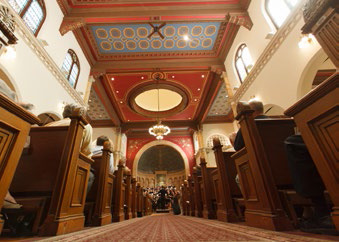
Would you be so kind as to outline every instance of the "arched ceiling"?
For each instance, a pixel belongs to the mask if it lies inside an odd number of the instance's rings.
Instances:
[[[183,94],[185,103],[174,109],[167,115],[162,115],[161,119],[172,127],[184,128],[193,127],[200,123],[207,122],[220,122],[231,121],[233,117],[228,106],[224,107],[221,103],[225,102],[224,88],[220,77],[225,68],[224,61],[240,26],[251,29],[252,23],[247,11],[250,0],[151,0],[147,1],[131,0],[57,0],[64,15],[60,28],[62,36],[72,30],[91,67],[91,75],[95,81],[92,86],[90,100],[95,101],[89,111],[89,120],[93,126],[121,126],[124,130],[137,129],[146,130],[155,120],[154,116],[148,115],[131,106],[130,98],[135,89],[160,79],[163,84],[179,88]],[[155,73],[162,73],[160,78],[156,80]],[[223,112],[215,112],[219,108],[223,108]],[[159,31],[151,35],[155,30]]]
[[[181,171],[185,169],[183,158],[181,157],[180,153],[173,148],[169,146],[163,145],[158,145],[152,147],[148,149],[142,154],[138,163],[138,171],[149,173],[153,173],[156,171],[166,171],[170,172]]]

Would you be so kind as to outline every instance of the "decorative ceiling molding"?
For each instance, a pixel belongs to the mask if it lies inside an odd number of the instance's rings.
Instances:
[[[90,94],[90,96],[88,104],[88,109],[87,114],[92,121],[95,120],[111,120],[111,119],[106,109],[96,93],[95,93],[94,89],[91,89]]]
[[[226,116],[230,113],[231,109],[231,107],[228,98],[226,87],[224,81],[223,83],[220,87],[218,93],[214,99],[214,100],[211,106],[207,115],[207,118],[213,116]]]
[[[254,65],[252,69],[239,88],[234,95],[232,102],[237,103],[253,83],[264,68],[271,58],[276,52],[287,37],[296,25],[302,16],[302,6],[304,1],[300,1],[297,6],[291,14],[291,15],[284,24],[280,27],[271,40]]]
[[[1,3],[5,5],[6,7],[10,8],[11,14],[14,16],[16,25],[16,30],[19,35],[26,43],[46,67],[70,96],[75,102],[84,107],[87,106],[83,99],[75,89],[70,85],[58,66],[44,48],[42,44],[27,26],[22,19],[17,13],[12,10],[12,8],[7,1],[1,0]]]

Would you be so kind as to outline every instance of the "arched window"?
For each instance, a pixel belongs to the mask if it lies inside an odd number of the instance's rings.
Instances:
[[[214,134],[210,136],[209,137],[207,140],[207,148],[212,149],[213,147],[213,140],[214,138],[218,138],[222,146],[223,146],[222,149],[224,151],[231,147],[232,147],[232,146],[228,137],[224,135],[220,134]]]
[[[45,5],[43,0],[8,0],[9,3],[13,8],[22,18],[30,30],[36,35],[37,35],[46,17],[46,10]]]
[[[293,9],[299,1],[300,0],[266,0],[265,3],[265,8],[268,15],[271,19],[276,28],[278,28],[282,25],[289,15]]]
[[[65,76],[71,86],[75,88],[77,83],[80,71],[80,66],[79,61],[77,56],[73,50],[69,49],[67,54],[62,65],[61,70]]]
[[[238,49],[235,56],[235,65],[237,72],[238,75],[241,82],[241,84],[252,68],[253,66],[253,62],[251,56],[247,47],[246,44],[242,44]]]

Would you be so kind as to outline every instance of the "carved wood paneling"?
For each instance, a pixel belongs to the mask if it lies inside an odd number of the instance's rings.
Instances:
[[[75,183],[73,188],[71,204],[71,207],[79,207],[84,205],[84,193],[86,190],[87,182],[87,178],[88,172],[87,170],[80,167],[78,167],[77,170],[75,179]]]

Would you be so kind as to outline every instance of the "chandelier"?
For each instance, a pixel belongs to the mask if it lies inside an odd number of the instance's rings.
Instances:
[[[149,128],[149,133],[154,136],[157,138],[155,139],[161,140],[165,137],[164,136],[169,134],[170,133],[170,129],[168,126],[164,125],[161,124],[161,122],[160,118],[157,118],[157,124]],[[159,91],[160,93],[159,86],[158,84],[157,100],[158,98],[158,114],[160,111],[160,97]],[[159,78],[156,77],[155,79],[158,81],[159,81]]]

